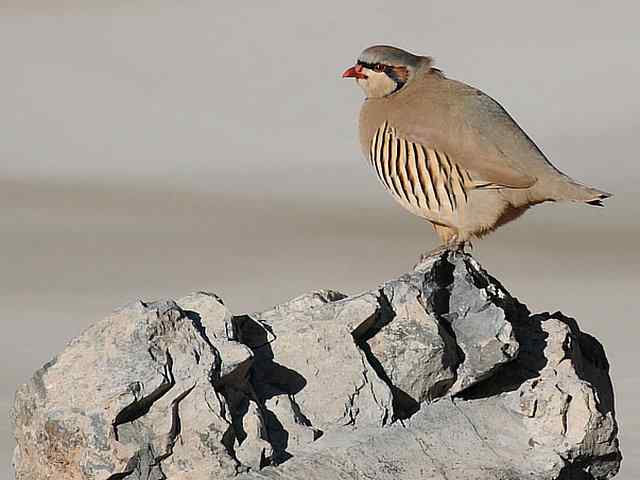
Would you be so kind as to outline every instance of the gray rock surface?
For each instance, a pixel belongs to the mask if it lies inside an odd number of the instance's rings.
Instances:
[[[18,390],[12,414],[17,442],[14,459],[17,479],[94,479],[98,480],[209,479],[390,479],[604,479],[614,477],[620,465],[612,388],[603,347],[562,313],[532,315],[468,254],[446,252],[422,259],[414,270],[369,292],[350,297],[330,290],[307,294],[262,313],[233,316],[216,295],[199,292],[173,302],[136,303],[91,326]]]

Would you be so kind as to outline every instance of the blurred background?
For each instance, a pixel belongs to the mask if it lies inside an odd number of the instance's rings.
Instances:
[[[504,105],[559,168],[577,179],[615,193],[605,209],[566,205],[543,205],[474,246],[478,260],[534,311],[562,310],[603,343],[611,363],[624,461],[620,480],[640,478],[640,423],[637,322],[640,255],[638,137],[640,133],[640,70],[637,2],[501,2],[273,1],[249,6],[240,2],[182,1],[0,0],[0,328],[0,462],[10,479],[13,438],[8,416],[15,388],[87,326],[130,300],[176,297],[198,289],[217,292],[235,313],[264,309],[309,290],[328,287],[350,293],[370,289],[410,268],[420,253],[438,245],[430,226],[397,207],[362,159],[357,140],[357,115],[363,96],[353,82],[339,78],[363,48],[376,43],[394,44],[433,57],[448,76],[481,88]]]

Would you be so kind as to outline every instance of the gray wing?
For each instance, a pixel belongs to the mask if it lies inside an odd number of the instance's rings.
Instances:
[[[432,96],[416,98],[415,108],[419,111],[427,112],[420,121],[413,121],[405,126],[399,126],[408,139],[429,148],[445,152],[462,168],[466,169],[480,182],[485,182],[488,187],[528,188],[536,182],[538,174],[552,167],[538,148],[500,104],[479,90],[454,80],[443,79],[443,88],[439,96],[446,100],[434,102]]]

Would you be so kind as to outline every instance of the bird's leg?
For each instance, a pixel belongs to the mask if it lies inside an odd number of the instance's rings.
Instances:
[[[460,253],[464,254],[466,253],[465,249],[467,246],[471,249],[473,249],[473,246],[469,240],[462,240],[457,234],[452,236],[449,240],[446,245],[447,249],[456,253]]]
[[[430,257],[439,256],[449,251],[456,251],[458,247],[456,242],[451,240],[456,236],[447,236],[443,238],[441,234],[442,230],[437,229],[434,224],[434,228],[444,242],[441,245],[427,252],[421,253],[418,264]]]
[[[465,239],[466,240],[461,239],[459,233],[454,229],[437,224],[431,224],[442,241],[441,245],[430,251],[421,254],[418,264],[419,264],[426,260],[428,257],[439,256],[447,252],[460,253],[465,254],[465,249],[468,245],[472,250],[473,246],[469,240]]]

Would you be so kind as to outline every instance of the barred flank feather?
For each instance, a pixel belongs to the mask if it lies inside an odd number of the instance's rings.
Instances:
[[[395,128],[384,122],[373,135],[370,148],[370,160],[377,173],[379,179],[386,189],[403,205],[412,209],[435,213],[446,212],[451,213],[463,207],[469,200],[468,191],[476,187],[469,173],[451,160],[446,154],[409,141],[399,136]]]

